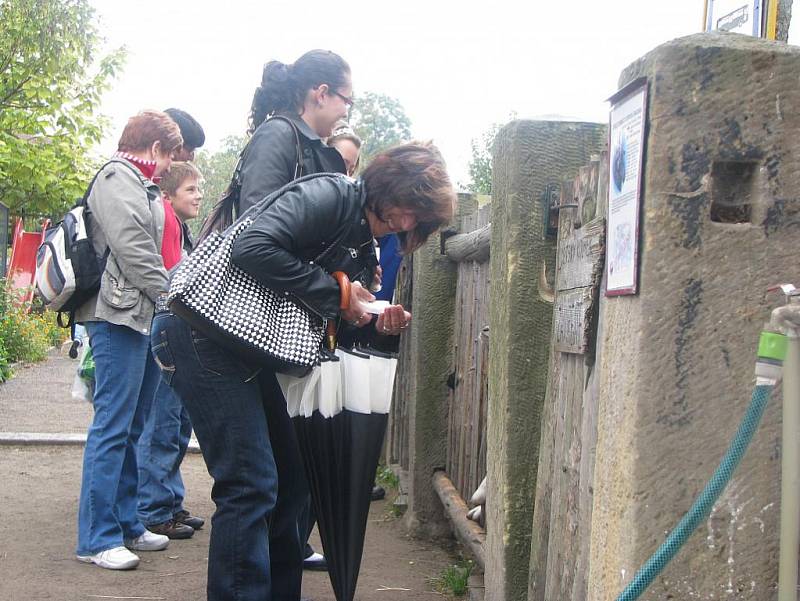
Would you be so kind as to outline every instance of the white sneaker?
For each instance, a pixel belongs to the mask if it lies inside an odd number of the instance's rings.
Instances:
[[[129,570],[137,567],[140,561],[139,557],[123,546],[112,548],[93,555],[85,555],[87,556],[77,555],[76,557],[78,561],[86,563],[93,563],[103,568],[115,570]]]
[[[136,551],[159,551],[167,548],[169,544],[169,538],[164,535],[160,535],[146,530],[143,534],[134,539],[128,539],[124,540],[125,546]]]

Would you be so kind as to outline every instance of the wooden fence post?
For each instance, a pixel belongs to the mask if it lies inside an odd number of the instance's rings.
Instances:
[[[542,405],[546,386],[553,305],[538,284],[544,269],[552,280],[555,254],[554,240],[546,235],[544,202],[556,191],[549,187],[572,175],[602,147],[604,126],[600,124],[544,121],[514,121],[498,132],[494,145],[491,244],[490,334],[488,444],[487,466],[488,476],[486,567],[486,601],[524,601],[527,597],[531,534]]]
[[[444,469],[446,461],[447,441],[448,380],[452,363],[452,356],[457,266],[442,253],[443,247],[440,236],[434,236],[414,254],[413,271],[413,324],[410,330],[409,351],[410,362],[408,373],[397,376],[410,378],[408,389],[408,442],[409,448],[408,493],[408,506],[404,519],[406,527],[414,534],[428,537],[439,536],[450,536],[451,532],[444,515],[441,501],[431,483],[435,469]],[[478,205],[474,195],[460,194],[455,224],[463,213],[472,213]]]

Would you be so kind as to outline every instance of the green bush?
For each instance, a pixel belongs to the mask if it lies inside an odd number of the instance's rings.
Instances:
[[[3,343],[0,340],[0,383],[7,381],[13,374],[13,370],[11,369]]]
[[[10,377],[9,364],[15,362],[36,362],[45,359],[48,349],[61,344],[67,337],[67,330],[60,328],[56,322],[55,313],[45,310],[37,303],[29,304],[21,302],[16,292],[7,289],[4,280],[0,280],[0,382]]]

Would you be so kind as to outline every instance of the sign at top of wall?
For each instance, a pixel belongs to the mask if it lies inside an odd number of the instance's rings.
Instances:
[[[705,14],[704,27],[705,31],[724,31],[771,39],[775,39],[776,35],[775,26],[778,6],[778,0],[705,0]]]

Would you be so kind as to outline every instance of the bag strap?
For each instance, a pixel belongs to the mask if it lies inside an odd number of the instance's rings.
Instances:
[[[253,139],[252,135],[240,153],[229,184],[219,201],[217,201],[201,226],[197,242],[201,242],[213,232],[218,230],[225,231],[236,221],[235,214],[239,200],[242,185],[241,176],[245,159]],[[264,120],[279,119],[285,121],[291,126],[295,137],[296,155],[295,169],[292,181],[302,176],[302,147],[298,128],[292,120],[282,115],[274,115]]]
[[[102,165],[96,172],[86,190],[82,198],[77,202],[75,206],[84,206],[88,209],[88,198],[95,183],[98,177],[105,167],[113,163],[115,163],[123,165],[132,171],[139,179],[143,183],[142,177],[138,170],[128,163],[118,159],[111,159]]]
[[[279,119],[288,123],[291,127],[295,136],[296,152],[296,162],[293,180],[299,179],[302,175],[302,149],[299,130],[295,123],[287,117],[282,115],[274,115],[269,119]]]
[[[343,174],[336,174],[324,173],[315,173],[304,176],[287,183],[280,188],[272,192],[259,202],[252,206],[236,220],[237,222],[248,216],[254,219],[264,211],[268,209],[282,194],[299,184],[305,182],[322,177],[343,176]],[[236,224],[236,222],[222,233],[224,234]]]
[[[292,129],[295,138],[296,158],[294,174],[292,179],[295,180],[302,176],[302,148],[299,130],[294,122],[289,118],[283,115],[274,115],[265,119],[264,123],[273,120],[280,120],[289,124]],[[241,178],[241,174],[246,154],[254,137],[251,137],[241,152],[234,170],[229,188],[232,189],[235,187],[240,190],[242,185]]]
[[[138,178],[142,186],[145,183],[142,175],[135,167],[125,161],[117,159],[111,159],[98,169],[86,190],[83,197],[77,202],[75,206],[84,206],[84,219],[87,233],[87,237],[91,238],[91,210],[88,204],[88,198],[95,183],[100,173],[109,165],[113,163],[123,165],[132,171]],[[101,258],[104,263],[110,254],[110,246],[107,246],[105,252]],[[148,202],[152,202],[150,191],[146,190]]]
[[[347,177],[342,174],[336,173],[314,173],[299,178],[286,184],[249,209],[232,224],[221,233],[222,237],[226,235],[242,220],[248,217],[254,221],[260,214],[268,209],[282,194],[301,183],[324,177]],[[340,236],[312,261],[318,263],[330,254],[352,230],[354,223],[349,223]]]
[[[110,164],[115,163],[123,165],[129,169],[139,178],[140,182],[144,185],[142,177],[138,170],[128,163],[124,161],[116,159],[111,159],[102,165],[96,172],[81,199],[77,201],[74,207],[80,206],[84,207],[84,219],[88,238],[91,238],[91,210],[88,205],[88,198],[99,175]],[[57,311],[56,322],[62,328],[71,328],[74,322],[76,309],[72,309],[68,311]],[[110,254],[110,246],[107,245],[102,257],[99,257],[101,264],[104,266]],[[147,191],[148,202],[152,202],[149,191]],[[66,315],[66,322],[63,320]]]

